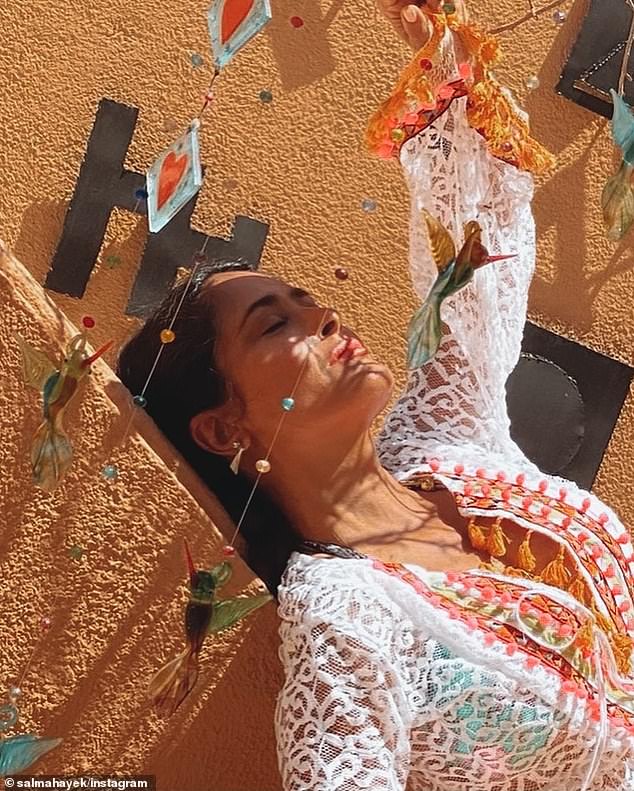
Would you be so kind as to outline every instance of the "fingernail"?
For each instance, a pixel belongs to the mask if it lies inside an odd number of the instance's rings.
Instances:
[[[412,6],[408,6],[404,12],[404,16],[407,21],[411,23],[416,21],[417,17],[416,9]]]

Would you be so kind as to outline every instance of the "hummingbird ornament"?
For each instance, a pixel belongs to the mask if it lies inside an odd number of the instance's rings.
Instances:
[[[162,666],[150,681],[149,691],[156,713],[164,717],[172,715],[190,693],[196,683],[199,672],[199,655],[206,636],[226,630],[250,613],[274,598],[269,594],[245,597],[236,597],[220,600],[216,598],[216,593],[232,576],[232,565],[225,560],[210,570],[196,570],[186,541],[185,552],[189,574],[190,597],[186,607],[184,620],[187,645],[174,659]]]
[[[6,737],[4,733],[17,724],[19,716],[18,708],[14,698],[10,696],[11,703],[0,706],[0,777],[21,773],[29,767],[42,756],[63,742],[61,738],[44,739],[33,734],[22,734]]]
[[[23,372],[26,385],[41,391],[43,399],[43,420],[34,435],[31,453],[32,475],[34,483],[47,491],[54,490],[72,462],[72,446],[63,426],[64,411],[77,390],[79,382],[89,371],[91,365],[111,347],[112,341],[107,343],[90,356],[86,351],[87,339],[86,333],[82,332],[71,339],[64,355],[56,365],[45,353],[32,347],[21,335],[15,334],[23,357]]]
[[[608,180],[603,190],[601,202],[603,211],[603,215],[608,238],[613,241],[619,241],[627,232],[631,226],[634,219],[634,188],[633,184],[634,168],[634,116],[625,100],[612,88],[611,93],[614,108],[611,125],[614,142],[621,149],[622,159],[618,172]]]
[[[515,257],[515,255],[491,255],[481,242],[481,226],[475,221],[470,221],[464,228],[464,243],[457,255],[454,241],[445,227],[424,209],[422,213],[426,223],[429,236],[431,252],[438,271],[438,275],[424,303],[416,312],[410,321],[407,334],[408,338],[408,368],[413,369],[422,366],[436,354],[442,338],[440,308],[445,299],[463,288],[472,280],[475,270],[486,264]]]

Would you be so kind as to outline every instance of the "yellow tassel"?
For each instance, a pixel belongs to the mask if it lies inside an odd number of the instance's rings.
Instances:
[[[591,605],[591,610],[596,620],[599,627],[605,634],[609,636],[614,630],[614,626],[612,622],[607,619],[604,615],[599,612],[594,601]]]
[[[487,543],[482,528],[475,523],[475,517],[471,517],[467,527],[469,539],[473,547],[478,550],[482,550],[486,549]]]
[[[501,557],[505,554],[509,540],[503,532],[501,527],[502,517],[498,517],[490,530],[486,543],[486,550],[494,557]]]
[[[634,641],[627,635],[613,633],[609,639],[619,673],[624,676],[629,676],[631,672],[631,657]]]
[[[576,576],[570,584],[568,588],[569,593],[582,604],[586,605],[587,597],[587,591],[586,586],[583,580],[580,576]]]
[[[592,619],[588,619],[582,627],[580,627],[575,636],[574,643],[579,650],[592,650],[594,643],[594,627]]]
[[[568,584],[571,574],[566,568],[564,562],[565,546],[560,546],[558,553],[554,560],[549,563],[544,569],[541,576],[543,580],[546,584],[550,584],[565,590]]]
[[[532,535],[532,531],[528,531],[524,540],[521,544],[518,551],[518,562],[519,568],[531,574],[535,569],[536,565],[536,560],[530,547],[530,542]]]

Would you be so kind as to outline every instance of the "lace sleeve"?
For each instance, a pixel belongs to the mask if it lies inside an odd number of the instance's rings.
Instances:
[[[276,704],[275,720],[278,760],[284,791],[404,791],[409,769],[410,743],[410,716],[400,656],[405,649],[405,630],[396,623],[389,600],[382,602],[359,590],[344,593],[333,588],[332,594],[321,594],[320,602],[301,615],[282,620],[280,656],[285,670],[285,681]]]
[[[474,446],[478,451],[510,453],[520,452],[510,438],[504,383],[518,361],[526,313],[528,289],[534,268],[535,249],[534,226],[531,210],[532,176],[490,156],[484,140],[466,123],[464,98],[457,100],[434,124],[408,142],[401,150],[401,162],[411,195],[410,236],[410,270],[415,290],[422,302],[437,275],[421,210],[426,209],[444,224],[459,245],[462,241],[464,223],[475,218],[483,228],[483,241],[492,254],[516,254],[516,258],[494,263],[477,270],[471,283],[442,304],[443,338],[435,357],[419,369],[410,372],[406,388],[386,422],[378,444],[387,466],[402,468],[403,459],[388,458],[397,455],[399,444],[385,441],[400,433],[400,439],[424,436],[427,451],[449,445]]]

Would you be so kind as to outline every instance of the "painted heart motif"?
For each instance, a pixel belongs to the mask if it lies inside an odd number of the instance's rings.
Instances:
[[[227,0],[223,5],[221,25],[221,42],[224,46],[231,38],[236,30],[249,14],[254,6],[255,0]]]
[[[157,208],[160,210],[165,203],[174,193],[183,176],[187,169],[189,162],[189,158],[187,154],[183,154],[178,156],[171,150],[163,160],[159,174],[158,187]]]

